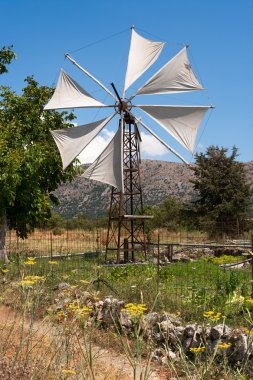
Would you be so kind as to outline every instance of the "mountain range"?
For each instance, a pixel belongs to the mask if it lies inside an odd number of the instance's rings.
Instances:
[[[147,160],[143,160],[141,164],[141,177],[144,205],[157,205],[163,201],[167,196],[172,196],[184,202],[192,200],[195,196],[191,180],[193,177],[193,173],[189,166],[179,163],[163,161]],[[90,218],[99,218],[105,216],[109,206],[111,190],[111,187],[96,181],[91,181],[82,177],[77,177],[74,181],[60,186],[55,193],[60,201],[60,205],[55,209],[59,214],[65,218],[71,218],[81,214],[85,214]],[[247,180],[253,188],[253,161],[244,163]]]

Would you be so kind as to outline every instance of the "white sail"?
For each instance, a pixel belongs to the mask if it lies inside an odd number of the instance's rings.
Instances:
[[[138,122],[139,123],[154,137],[164,146],[172,153],[176,156],[183,162],[186,164],[188,164],[188,162],[177,152],[164,141],[159,137],[145,124],[139,119]]]
[[[108,184],[124,192],[123,168],[122,153],[123,148],[122,143],[122,128],[119,128],[117,132],[113,138],[101,154],[85,172],[82,176],[89,179],[96,180],[100,182]]]
[[[63,165],[63,169],[65,169],[83,150],[96,136],[109,122],[116,114],[116,113],[107,118],[88,124],[75,127],[56,130],[52,130],[50,131],[54,139],[60,153]]]
[[[134,82],[155,62],[159,56],[165,44],[161,42],[157,42],[144,38],[135,32],[136,31],[132,28],[131,40],[126,74],[125,81],[123,97],[124,97],[125,92],[130,85]]]
[[[137,91],[135,95],[148,94],[160,94],[182,92],[190,91],[199,90],[203,89],[202,85],[200,84],[193,71],[190,64],[187,54],[187,49],[185,46],[178,54],[165,65],[155,74]]]
[[[193,154],[197,131],[204,116],[210,106],[175,106],[141,105],[136,106],[140,108],[144,111],[160,125],[167,131],[179,142],[188,150]]]
[[[66,54],[65,57],[67,58],[77,67],[90,78],[94,81],[115,100],[117,101],[117,97],[110,92],[103,84],[90,73],[79,64],[68,54]]]
[[[76,82],[61,69],[60,76],[56,88],[52,97],[49,101],[44,108],[45,110],[58,109],[70,108],[89,107],[106,107],[106,105],[100,102],[94,98],[87,92]]]

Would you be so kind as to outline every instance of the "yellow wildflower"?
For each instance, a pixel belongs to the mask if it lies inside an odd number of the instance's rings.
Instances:
[[[37,259],[34,257],[28,257],[27,260],[31,261],[35,261]]]
[[[82,311],[82,314],[87,314],[91,312],[92,312],[93,308],[92,306],[86,307],[88,306],[84,306],[81,311]]]
[[[219,345],[218,343],[216,347],[219,349],[226,349],[230,347],[231,345],[231,343],[220,343]]]
[[[56,261],[48,261],[48,264],[53,265],[58,265],[58,262]]]
[[[23,263],[26,265],[34,265],[37,263],[33,260],[28,260]]]
[[[81,285],[82,284],[86,284],[84,285],[89,284],[90,284],[90,282],[86,280],[80,280]]]
[[[10,270],[6,268],[1,268],[1,272],[4,273],[4,274],[9,272]]]
[[[26,276],[25,275],[24,280],[30,280],[35,282],[40,281],[44,281],[45,279],[45,277],[43,276],[38,276],[28,275],[30,276]]]
[[[30,286],[35,284],[35,281],[31,280],[23,280],[18,283],[18,284],[22,286]]]
[[[64,312],[62,311],[58,311],[56,314],[55,319],[59,322],[60,322],[66,319],[66,316]]]
[[[65,274],[64,276],[63,274],[63,279],[65,280],[69,278],[69,275]]]
[[[62,372],[62,374],[73,375],[77,374],[76,373],[76,371],[75,370],[67,369],[63,369]]]
[[[147,312],[147,308],[145,304],[137,304],[129,303],[124,306],[126,307],[122,309],[123,312],[127,312],[132,318],[136,317],[140,317],[146,310]]]
[[[223,317],[221,312],[217,312],[216,314],[212,311],[207,311],[209,312],[204,312],[203,315],[205,318],[212,320],[210,321],[217,321],[221,319],[221,317]]]
[[[246,330],[246,333],[250,335],[253,335],[253,330]]]
[[[93,309],[93,307],[92,306],[86,307],[88,306],[84,306],[84,307],[79,309],[76,311],[77,317],[85,317],[91,313]]]
[[[75,273],[79,272],[78,271],[78,269],[74,269],[70,272]]]
[[[74,303],[70,303],[68,307],[69,307],[69,309],[73,311],[79,308],[78,303],[76,302],[72,302]]]
[[[213,311],[206,311],[208,312],[204,312],[203,316],[207,318],[211,317],[214,313]]]
[[[206,349],[205,348],[204,346],[200,346],[196,348],[191,347],[190,350],[192,352],[195,354],[197,354],[202,352]]]

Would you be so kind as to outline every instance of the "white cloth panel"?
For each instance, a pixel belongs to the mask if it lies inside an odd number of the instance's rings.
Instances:
[[[146,94],[155,94],[172,93],[199,90],[203,89],[202,85],[199,82],[192,70],[187,54],[187,49],[185,46],[178,54],[165,65],[145,83],[145,85],[140,88],[135,95]]]
[[[116,113],[113,114],[113,115],[107,118],[88,124],[75,127],[56,130],[52,130],[50,131],[54,139],[60,153],[63,165],[63,170],[70,164],[97,135],[113,117]]]
[[[123,192],[124,188],[123,182],[122,153],[123,146],[122,145],[122,128],[119,128],[117,132],[113,138],[104,150],[100,155],[85,172],[82,176],[89,179],[96,180],[100,182],[108,184],[117,188]]]
[[[176,156],[186,164],[188,164],[188,162],[178,153],[164,141],[159,137],[145,124],[140,120],[139,119],[139,123],[152,135],[163,145],[172,153]]]
[[[139,105],[138,107],[144,111],[160,125],[166,130],[179,142],[188,150],[193,154],[196,135],[201,122],[205,114],[210,107],[211,106],[157,106]]]
[[[132,28],[131,40],[126,74],[125,81],[124,89],[124,93],[130,85],[134,82],[155,62],[159,56],[165,44],[161,42],[157,42],[144,38],[135,32],[136,31]]]
[[[107,106],[100,102],[95,99],[88,93],[76,82],[61,69],[60,76],[56,88],[52,97],[49,101],[44,108],[45,110],[56,109],[72,108],[87,107],[105,107]]]

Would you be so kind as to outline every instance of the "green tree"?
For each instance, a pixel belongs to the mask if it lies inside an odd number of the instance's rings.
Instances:
[[[200,224],[210,235],[215,235],[220,237],[225,235],[230,236],[234,236],[244,231],[247,227],[247,220],[251,204],[251,200],[252,192],[249,185],[246,180],[243,164],[236,160],[238,150],[234,146],[230,155],[228,153],[228,149],[215,146],[210,146],[205,153],[196,154],[196,165],[192,167],[195,177],[193,181],[194,189],[197,191],[198,197],[195,203],[196,209]]]
[[[164,227],[171,231],[176,231],[181,225],[181,213],[183,206],[183,204],[174,197],[173,196],[169,196],[160,204],[156,214],[154,220],[158,227]]]
[[[146,206],[144,211],[146,215],[152,215],[154,219],[148,220],[150,221],[145,222],[145,230],[147,234],[151,237],[152,231],[156,228],[166,228],[171,231],[175,231],[181,228],[184,224],[184,220],[182,219],[182,215],[185,205],[178,200],[174,196],[169,196],[164,200],[157,206]]]
[[[0,51],[0,75],[8,72],[7,65],[9,65],[13,59],[16,59],[16,55],[12,50],[13,45],[8,47],[2,47]]]
[[[7,260],[5,245],[7,226],[16,230],[17,234],[23,239],[37,225],[47,220],[50,216],[51,203],[57,204],[58,200],[52,193],[61,183],[74,179],[78,169],[71,164],[63,173],[60,156],[50,133],[50,129],[56,129],[74,126],[70,123],[75,115],[64,112],[43,111],[44,106],[52,94],[53,90],[45,86],[40,86],[31,76],[26,79],[27,84],[20,96],[6,87],[0,87],[0,208],[0,258]]]

